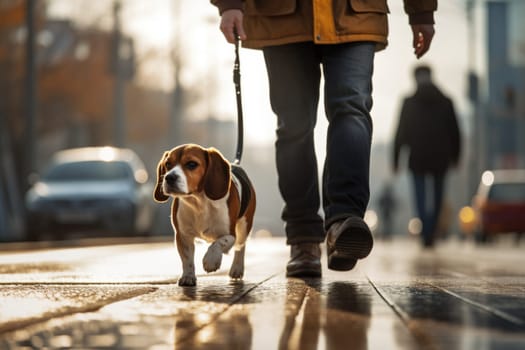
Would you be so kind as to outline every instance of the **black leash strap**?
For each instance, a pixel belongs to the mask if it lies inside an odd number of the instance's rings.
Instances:
[[[233,163],[237,165],[240,164],[243,148],[243,112],[242,108],[241,87],[240,63],[239,52],[239,37],[236,30],[234,30],[235,40],[235,59],[233,73],[233,81],[235,85],[235,90],[237,105],[238,129],[237,146],[235,159]]]

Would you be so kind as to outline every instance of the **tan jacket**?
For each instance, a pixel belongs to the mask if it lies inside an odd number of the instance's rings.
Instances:
[[[387,44],[388,27],[387,16],[389,11],[386,0],[210,0],[213,4],[217,6],[221,14],[227,9],[241,9],[244,13],[244,27],[247,37],[242,46],[249,48],[261,48],[267,46],[307,41],[313,41],[319,44],[330,44],[357,41],[372,41],[377,43],[377,50],[383,49]],[[410,24],[433,24],[433,13],[437,8],[437,0],[404,0],[405,11],[409,16]]]

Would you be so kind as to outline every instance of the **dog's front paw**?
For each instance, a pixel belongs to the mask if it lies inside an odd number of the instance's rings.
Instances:
[[[182,275],[179,279],[178,281],[178,285],[181,286],[195,286],[196,284],[196,276],[194,275]]]
[[[211,245],[207,251],[203,259],[203,267],[205,271],[209,273],[218,270],[220,267],[222,259],[222,251],[217,246],[213,245]]]
[[[233,261],[229,272],[229,276],[233,279],[240,279],[243,277],[244,271],[244,252],[245,250],[243,246],[240,250],[235,251],[235,253]]]
[[[229,272],[229,276],[233,279],[242,279],[244,272],[244,265],[234,263],[231,267]]]

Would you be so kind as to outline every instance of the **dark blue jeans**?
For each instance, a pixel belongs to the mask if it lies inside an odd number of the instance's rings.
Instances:
[[[310,42],[264,48],[264,54],[269,80],[271,106],[277,117],[276,159],[279,189],[285,203],[282,215],[284,221],[288,244],[308,242],[322,242],[325,237],[325,230],[334,222],[353,215],[363,217],[369,201],[369,169],[372,123],[370,112],[372,105],[372,79],[375,44],[366,42],[331,45],[316,45]],[[314,129],[317,119],[321,71],[324,77],[324,96],[326,116],[329,123],[322,182],[324,221],[320,213],[320,199],[317,161],[314,146]]]
[[[445,173],[433,174],[413,173],[414,190],[417,213],[422,225],[421,237],[423,245],[432,245],[433,243],[439,218],[441,211],[443,201]]]

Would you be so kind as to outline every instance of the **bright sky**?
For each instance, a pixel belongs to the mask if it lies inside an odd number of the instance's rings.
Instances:
[[[183,55],[184,67],[182,74],[183,83],[189,86],[197,86],[205,91],[208,98],[189,112],[190,118],[205,118],[211,114],[220,119],[236,119],[236,108],[232,72],[234,55],[233,46],[226,43],[219,30],[219,18],[216,9],[206,1],[182,0],[177,1],[163,0],[124,0],[122,8],[123,31],[136,38],[139,57],[145,57],[139,77],[143,83],[165,89],[172,88],[173,74],[169,61],[170,48],[178,33]],[[389,142],[396,126],[401,99],[413,90],[412,69],[418,62],[412,54],[410,28],[400,0],[390,0],[390,43],[386,50],[378,53],[375,61],[373,118],[374,122],[374,142]],[[436,33],[431,50],[420,62],[433,66],[436,81],[453,99],[462,118],[465,130],[468,123],[469,108],[465,97],[468,56],[467,26],[464,0],[449,0],[440,2],[436,18]],[[246,142],[254,144],[274,143],[275,118],[269,106],[267,79],[261,52],[244,48],[241,52],[241,66]],[[97,1],[97,7],[93,8],[91,0],[50,0],[50,12],[60,16],[72,16],[85,23],[97,23],[106,28],[111,28],[111,0]],[[326,122],[321,112],[318,122],[317,134],[318,150],[324,149]],[[479,59],[475,58],[475,65],[480,66]],[[84,8],[78,4],[85,4]]]

